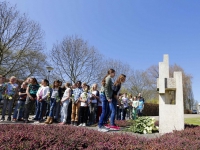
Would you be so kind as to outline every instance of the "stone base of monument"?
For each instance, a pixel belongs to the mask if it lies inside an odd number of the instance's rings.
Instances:
[[[159,63],[159,77],[157,80],[157,86],[159,93],[159,133],[163,134],[172,132],[175,130],[184,130],[184,117],[183,98],[183,89],[182,76],[182,72],[174,72],[173,78],[169,78],[169,57],[168,55],[164,55],[164,61]]]

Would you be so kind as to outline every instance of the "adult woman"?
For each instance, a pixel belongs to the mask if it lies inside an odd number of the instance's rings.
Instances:
[[[17,91],[18,85],[17,83],[16,85],[17,78],[14,76],[13,75],[10,79],[9,83],[7,85],[6,95],[7,95],[4,99],[3,109],[2,113],[2,117],[1,121],[4,121],[5,119],[5,115],[7,107],[8,107],[8,116],[7,121],[11,121],[12,106],[13,106],[14,99],[13,99],[15,96],[18,90]]]
[[[66,83],[66,86],[65,84],[66,89],[63,96],[61,100],[61,121],[60,125],[64,125],[65,124],[67,120],[68,110],[69,103],[71,95],[71,87],[70,89],[71,84],[70,83]]]
[[[36,94],[40,86],[37,81],[36,78],[31,78],[30,80],[30,84],[28,86],[26,91],[27,95],[27,98],[25,104],[25,113],[24,115],[25,123],[29,123],[29,119],[28,121],[30,110],[31,112],[31,109],[34,105],[36,101]]]
[[[59,104],[60,100],[59,102],[62,92],[62,90],[60,86],[60,82],[61,81],[57,80],[55,81],[54,81],[53,85],[53,89],[52,87],[50,94],[51,92],[50,97],[50,110],[46,121],[44,122],[47,124],[51,124],[53,123],[54,109],[56,108],[56,104],[57,102],[59,106]]]
[[[90,113],[89,120],[91,126],[93,124],[96,123],[97,106],[97,104],[99,97],[99,91],[96,89],[98,88],[97,84],[93,84],[92,86],[91,93],[90,103],[89,107]]]
[[[118,78],[114,84],[113,89],[113,93],[112,100],[109,104],[110,109],[111,111],[110,126],[109,125],[110,130],[119,130],[120,128],[116,126],[115,121],[115,119],[117,104],[119,92],[121,88],[121,84],[125,82],[126,78],[127,77],[123,74],[121,74]]]
[[[103,78],[102,83],[101,93],[102,103],[102,111],[99,123],[98,127],[99,125],[98,131],[103,132],[108,132],[108,128],[107,130],[104,125],[105,121],[106,118],[107,120],[106,114],[108,111],[108,107],[107,109],[108,102],[111,102],[112,100],[113,92],[113,88],[112,90],[113,83],[112,79],[115,75],[115,71],[114,69],[110,69],[105,77]]]
[[[38,91],[36,95],[37,95],[37,106],[36,115],[34,119],[35,120],[39,121],[39,123],[41,123],[43,119],[43,114],[45,111],[46,100],[48,96],[49,90],[50,92],[49,87],[49,81],[46,79],[44,79],[43,81],[42,79],[41,86]]]

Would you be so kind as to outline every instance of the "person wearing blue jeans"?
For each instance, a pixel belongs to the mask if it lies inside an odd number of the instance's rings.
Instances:
[[[13,121],[18,121],[16,120],[21,121],[23,120],[23,115],[25,103],[25,101],[23,101],[19,100],[17,103],[16,108],[15,106],[15,110],[13,116]]]
[[[108,121],[106,120],[107,108],[108,102],[106,98],[105,97],[104,93],[101,93],[100,96],[102,103],[102,111],[99,122],[99,127],[105,126],[104,125],[105,121]]]
[[[143,98],[139,96],[138,98],[139,100],[138,104],[139,102],[137,110],[138,114],[139,118],[140,117],[142,116],[142,112],[144,108],[144,99]]]
[[[119,92],[121,88],[121,84],[125,82],[126,76],[123,74],[121,74],[116,81],[113,86],[113,97],[111,102],[109,102],[110,109],[111,113],[110,124],[110,130],[119,130],[120,128],[116,126],[115,122],[115,118],[117,106],[117,103]]]
[[[112,78],[114,78],[115,74],[115,70],[113,69],[109,69],[108,72],[108,74],[104,77],[102,81],[102,85],[100,97],[102,102],[102,115],[101,113],[99,124],[98,131],[102,132],[106,132],[110,131],[105,127],[107,126],[104,126],[105,118],[107,122],[107,116],[106,116],[109,110],[108,103],[112,101],[113,91],[112,86],[113,88],[113,83]]]
[[[111,112],[110,121],[110,125],[112,126],[116,126],[115,123],[115,119],[117,104],[117,100],[113,98],[112,100],[113,101],[109,103],[109,107]]]
[[[46,103],[45,101],[38,101],[37,99],[37,108],[36,113],[35,120],[42,121],[43,117],[43,113]]]
[[[51,98],[50,101],[50,109],[49,116],[52,117],[53,117],[54,107],[55,109],[56,103],[56,99],[55,98]]]
[[[50,103],[50,107],[48,116],[46,121],[44,122],[47,124],[52,124],[53,122],[53,118],[56,106],[56,105],[60,105],[59,102],[60,104],[61,91],[62,93],[61,89],[62,90],[59,86],[60,82],[61,81],[58,80],[54,81],[53,85],[53,89],[52,87],[50,94],[49,92]]]
[[[40,124],[41,121],[42,123],[43,117],[43,115],[46,103],[46,100],[50,91],[49,88],[49,81],[47,79],[43,79],[41,84],[42,86],[38,91],[36,95],[37,95],[37,108],[36,115],[34,119],[34,120],[38,120]]]
[[[106,112],[104,120],[104,124],[107,125],[108,122],[111,115],[111,110],[108,102],[106,105]]]
[[[14,122],[18,120],[19,121],[23,121],[24,115],[23,116],[24,110],[24,108],[27,95],[26,91],[28,83],[27,82],[23,82],[21,86],[21,89],[19,91],[19,99],[15,108],[15,110],[13,116],[13,120]]]

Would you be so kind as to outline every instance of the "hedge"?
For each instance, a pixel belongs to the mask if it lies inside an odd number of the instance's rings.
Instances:
[[[195,150],[200,149],[200,127],[190,129],[190,128],[183,131],[174,131],[174,133],[166,134],[158,138],[149,140],[144,138],[139,138],[128,134],[112,133],[102,133],[97,131],[84,128],[79,128],[72,126],[56,126],[52,125],[46,126],[38,125],[14,124],[5,125],[1,125],[0,132],[0,150],[25,150],[32,150],[36,149],[40,150],[44,149],[53,150],[59,150],[63,149],[68,150],[74,149],[75,150],[83,149],[94,150],[98,150],[105,149],[103,150],[117,149],[121,149],[154,150],[171,150],[176,149]]]
[[[146,116],[159,116],[159,104],[145,103],[144,106],[143,115]],[[186,109],[185,111],[184,109],[184,114],[192,114],[192,111],[188,109]]]
[[[159,116],[159,104],[145,103],[144,102],[144,106],[143,115],[146,116]]]

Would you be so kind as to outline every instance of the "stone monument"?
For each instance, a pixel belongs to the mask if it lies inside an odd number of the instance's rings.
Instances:
[[[164,55],[164,61],[159,63],[159,77],[157,80],[157,86],[159,93],[159,133],[163,134],[173,132],[173,130],[183,130],[184,128],[184,117],[183,98],[183,91],[182,76],[182,72],[174,72],[173,77],[174,78],[169,78],[169,57],[168,55]]]

